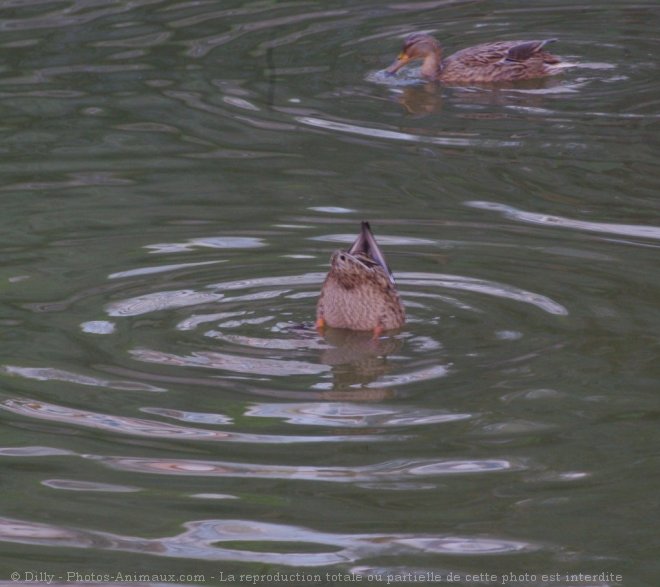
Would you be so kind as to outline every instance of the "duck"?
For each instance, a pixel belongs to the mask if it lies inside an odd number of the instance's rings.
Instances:
[[[405,310],[399,295],[393,275],[367,221],[363,221],[357,238],[348,250],[337,250],[331,256],[330,269],[323,283],[316,309],[316,327],[321,333],[327,327],[372,332],[374,338],[378,338],[384,331],[398,329],[405,323]]]
[[[422,60],[421,75],[425,80],[456,84],[465,83],[481,83],[510,82],[547,77],[559,73],[561,60],[556,56],[544,50],[545,45],[557,41],[555,39],[488,42],[463,49],[443,59],[442,55],[443,51],[441,44],[431,35],[424,33],[413,33],[406,38],[401,51],[396,60],[384,71],[391,76],[411,61]]]

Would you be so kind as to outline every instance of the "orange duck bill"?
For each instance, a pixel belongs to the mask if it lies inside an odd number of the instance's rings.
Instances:
[[[408,63],[409,63],[410,59],[408,56],[403,53],[401,53],[396,59],[389,67],[384,70],[389,75],[393,75],[397,72]]]

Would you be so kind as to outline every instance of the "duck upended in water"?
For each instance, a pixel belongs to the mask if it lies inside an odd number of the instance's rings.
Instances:
[[[521,41],[500,41],[481,44],[461,50],[443,59],[441,45],[434,37],[423,33],[413,33],[406,38],[402,49],[396,60],[385,71],[391,75],[413,60],[422,60],[421,74],[424,79],[449,83],[485,83],[514,81],[546,77],[560,72],[560,59],[544,50],[544,46],[557,39]]]
[[[360,233],[348,251],[335,251],[331,258],[331,268],[323,284],[317,305],[316,318],[316,327],[322,330],[325,326],[355,330],[373,331],[376,336],[384,331],[401,327],[405,321],[405,312],[397,290],[393,276],[373,235],[368,222],[362,222]]]

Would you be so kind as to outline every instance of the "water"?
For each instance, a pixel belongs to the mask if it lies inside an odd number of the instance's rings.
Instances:
[[[263,584],[427,584],[632,587],[657,584],[657,428],[659,244],[657,37],[660,15],[656,2],[557,2],[297,3],[80,0],[0,3],[2,42],[2,287],[0,580],[126,583],[142,572],[149,583],[250,585],[255,574]],[[378,73],[394,59],[406,32],[429,29],[451,50],[494,39],[557,37],[553,50],[574,65],[559,77],[508,87],[441,87],[418,83],[409,69],[393,80]],[[402,331],[375,341],[361,333],[330,332],[322,339],[309,326],[331,251],[353,241],[362,219],[369,220],[396,276],[410,318]]]

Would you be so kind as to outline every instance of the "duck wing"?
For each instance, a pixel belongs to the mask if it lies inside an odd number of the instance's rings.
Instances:
[[[524,61],[536,56],[539,57],[546,57],[548,54],[542,51],[544,46],[549,43],[556,42],[557,39],[545,39],[547,40],[524,41],[518,42],[509,48],[505,57],[506,60],[519,62]]]
[[[534,57],[541,57],[545,60],[551,55],[541,50],[548,43],[556,41],[556,39],[547,39],[545,40],[519,41],[500,41],[481,44],[461,50],[448,57],[446,61],[460,62],[461,66],[468,68],[476,68],[491,65],[502,61],[523,62]]]

